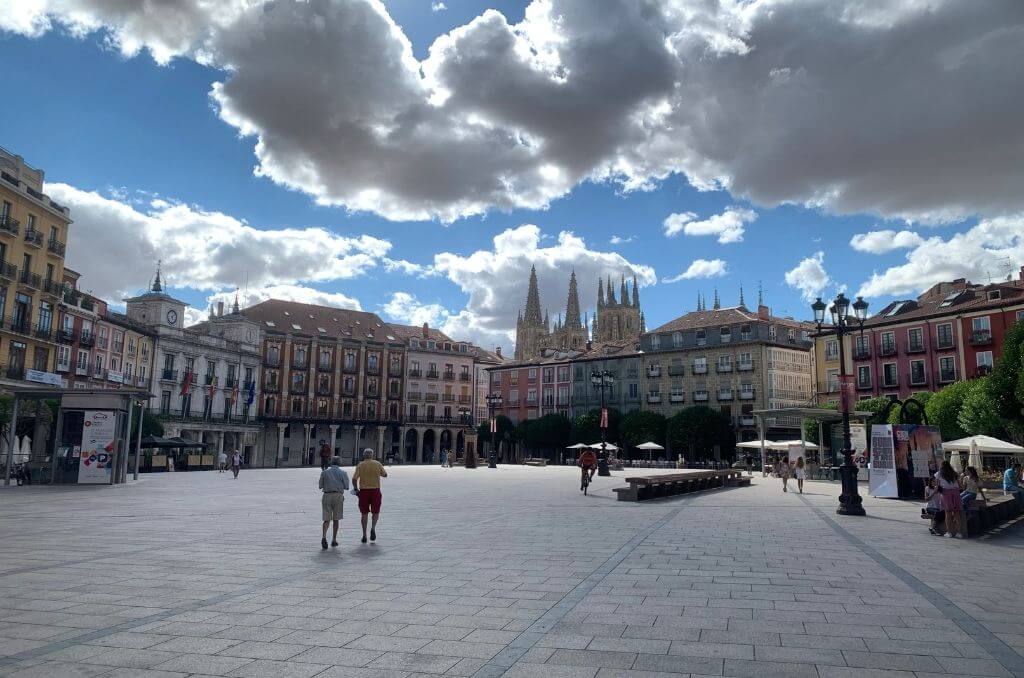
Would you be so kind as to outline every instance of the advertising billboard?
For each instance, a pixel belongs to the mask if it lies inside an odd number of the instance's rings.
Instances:
[[[116,443],[116,431],[117,417],[115,412],[107,410],[87,410],[84,414],[82,434],[82,440],[78,479],[78,484],[95,484],[110,483],[112,478],[112,468],[114,461],[114,451]]]

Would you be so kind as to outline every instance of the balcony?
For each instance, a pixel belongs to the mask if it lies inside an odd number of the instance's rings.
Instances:
[[[693,391],[693,398],[694,402],[707,402],[709,397],[708,392],[705,390],[701,391]]]
[[[685,370],[684,366],[680,365],[669,365],[667,369],[668,375],[673,376],[685,376]]]
[[[33,333],[35,337],[48,341],[52,339],[52,327],[48,325],[37,325],[34,330]]]
[[[321,360],[317,365],[317,370],[323,372],[331,372],[333,367],[330,361],[325,362]]]
[[[47,243],[47,249],[52,253],[62,257],[65,255],[66,247],[64,243],[54,239],[50,239]]]
[[[88,372],[88,365],[76,364],[75,372],[76,376],[87,376]]]
[[[925,349],[923,341],[908,341],[906,348],[906,354],[917,354],[924,353]]]
[[[289,389],[289,393],[297,395],[303,395],[308,392],[308,388],[304,381],[294,382],[290,383]]]
[[[410,369],[409,372],[408,376],[411,378],[418,378],[422,377],[422,370],[418,369]]]
[[[754,361],[749,361],[745,362],[741,361],[737,363],[737,370],[741,372],[752,371],[754,370]]]
[[[730,343],[732,339],[732,337],[731,333],[727,333],[725,334],[721,334],[720,337],[720,342],[724,344],[725,343]]]
[[[225,381],[225,389],[233,389],[238,383],[238,379],[229,377]]]
[[[12,316],[14,317],[8,317],[6,324],[10,331],[27,335],[31,333],[31,325],[28,319],[24,317]]]
[[[454,371],[445,371],[443,374],[443,379],[446,380],[451,381],[455,380],[455,375]]]
[[[927,374],[923,369],[917,372],[912,372],[907,375],[907,385],[912,387],[927,386]]]
[[[388,391],[387,397],[390,399],[401,399],[401,391],[397,389],[393,389]]]
[[[471,381],[472,376],[471,373],[467,372],[462,372],[459,376],[459,380],[462,381],[467,382]]]
[[[993,365],[982,364],[977,366],[974,371],[974,377],[982,377],[987,376],[991,374],[993,370]]]
[[[263,362],[264,367],[270,367],[275,368],[280,367],[280,360],[279,356],[268,355],[264,357]]]
[[[756,425],[755,417],[751,416],[744,415],[739,418],[739,425],[748,427]]]
[[[662,398],[660,393],[648,393],[647,398],[647,402],[654,404],[662,402]]]
[[[869,346],[855,346],[853,358],[858,360],[869,359],[871,356],[871,350]]]
[[[429,379],[435,379],[435,380],[439,378],[439,373],[435,370],[428,370],[426,373],[426,378]]]
[[[992,344],[992,333],[988,330],[976,330],[971,333],[969,341],[972,346],[984,346]]]
[[[394,363],[389,366],[388,371],[388,375],[391,376],[400,377],[402,374],[402,367],[400,363]]]
[[[95,342],[95,336],[92,332],[83,330],[80,334],[79,339],[79,346],[84,347],[90,347],[94,346]]]
[[[42,279],[39,274],[35,274],[25,270],[22,270],[18,278],[18,282],[34,289],[42,289]]]
[[[414,401],[419,401],[423,399],[423,393],[416,391],[410,391],[407,395],[407,400]]]
[[[147,378],[143,376],[139,376],[136,380],[137,387],[143,388],[148,387]]]
[[[56,372],[61,373],[66,373],[70,371],[70,363],[62,363],[58,362],[55,366]]]
[[[939,369],[936,373],[936,381],[940,384],[946,384],[954,382],[957,378],[955,369],[953,370],[949,370]]]
[[[293,370],[300,370],[305,371],[308,367],[308,363],[304,360],[292,360],[290,367]]]
[[[455,395],[450,393],[446,393],[442,394],[442,401],[445,402],[454,402],[455,400]]]
[[[720,363],[716,364],[716,373],[730,373],[734,370],[731,362],[726,364]]]
[[[740,337],[740,341],[746,342],[747,341],[751,341],[753,338],[753,332],[741,332]]]
[[[730,388],[729,390],[719,390],[717,393],[717,401],[731,401],[734,397],[733,392]]]
[[[280,382],[268,382],[262,388],[263,392],[268,393],[280,393]]]
[[[344,372],[353,373],[357,372],[358,370],[357,364],[354,360],[350,361],[346,360],[342,368]]]
[[[897,348],[895,342],[883,342],[879,347],[879,355],[884,357],[893,356],[897,355]]]
[[[756,396],[756,392],[753,388],[748,390],[741,390],[739,393],[739,400],[754,400]]]
[[[205,374],[204,377],[204,382],[203,380],[204,385],[208,386],[214,383],[215,378],[216,378],[214,374]]]
[[[72,328],[63,328],[57,331],[57,340],[63,343],[74,343],[76,336],[76,331]]]
[[[708,370],[706,365],[702,365],[694,364],[692,368],[692,373],[696,375],[699,374],[707,374]]]
[[[472,396],[468,395],[458,395],[458,402],[461,404],[469,404],[472,400]],[[560,402],[559,404],[568,404]]]
[[[178,382],[178,371],[173,369],[163,369],[161,372],[161,380],[166,381]]]
[[[41,249],[43,242],[43,233],[31,227],[26,229],[24,239],[27,244]]]
[[[427,402],[437,402],[439,399],[439,393],[428,393],[430,392],[424,394],[424,400]]]
[[[669,395],[669,403],[681,403],[685,402],[685,398],[684,394],[680,393],[674,393]]]
[[[661,367],[658,365],[650,365],[647,370],[647,377],[652,378],[659,377],[661,374]]]
[[[11,235],[18,235],[20,231],[20,222],[8,215],[0,217],[0,233]]]
[[[365,371],[367,375],[376,376],[380,375],[380,369],[379,365],[367,365],[366,369]]]
[[[838,351],[829,351],[827,349],[824,355],[824,360],[829,362],[838,361],[839,359],[839,355]]]
[[[16,266],[5,261],[0,261],[0,276],[12,281],[17,280],[17,268]]]
[[[10,379],[24,380],[25,376],[25,370],[24,366],[18,365],[9,365],[5,370],[6,377]]]

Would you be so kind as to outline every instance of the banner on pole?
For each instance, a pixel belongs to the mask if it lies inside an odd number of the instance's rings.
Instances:
[[[872,425],[871,430],[871,459],[869,479],[869,494],[876,497],[891,498],[898,498],[898,490],[893,438],[893,426],[887,425]]]
[[[493,417],[490,420],[490,432],[491,434],[495,434],[497,432],[496,428],[496,419],[497,418]]]
[[[600,424],[600,428],[604,429],[608,429],[608,412],[607,408],[601,408]]]

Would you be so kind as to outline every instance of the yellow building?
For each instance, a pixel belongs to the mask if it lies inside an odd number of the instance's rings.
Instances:
[[[0,148],[0,319],[0,383],[18,383],[30,377],[32,381],[52,383],[60,378],[53,371],[56,349],[56,317],[63,290],[64,257],[71,212],[43,194],[44,171],[30,166],[19,156]]]
[[[840,397],[840,356],[838,340],[834,333],[826,332],[814,335],[815,376],[817,400],[819,405],[838,405]],[[853,375],[850,335],[845,335],[844,340],[845,368],[848,375]]]

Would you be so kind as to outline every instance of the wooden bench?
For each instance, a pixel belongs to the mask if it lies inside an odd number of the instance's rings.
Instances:
[[[543,467],[547,465],[547,459],[543,458],[529,458],[524,461],[524,465],[533,466],[538,466]]]
[[[743,478],[740,470],[725,469],[723,470],[694,471],[657,475],[624,478],[630,487],[613,489],[620,501],[642,501],[728,486],[750,485],[750,478]]]
[[[1024,507],[1011,495],[1003,497],[995,496],[995,491],[988,491],[989,502],[972,501],[965,509],[968,536],[977,536],[995,528],[1007,521],[1018,516],[1024,511]]]

